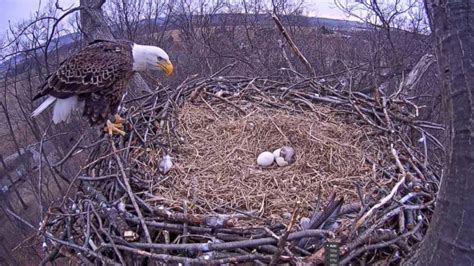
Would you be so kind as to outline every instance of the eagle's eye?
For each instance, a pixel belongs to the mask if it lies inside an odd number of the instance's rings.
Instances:
[[[160,56],[157,57],[158,61],[160,61],[164,59]]]

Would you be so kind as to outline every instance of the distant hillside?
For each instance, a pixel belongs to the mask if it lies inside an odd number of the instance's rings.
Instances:
[[[275,24],[269,14],[230,14],[226,13],[224,14],[215,14],[211,16],[205,15],[196,15],[192,16],[192,20],[197,21],[206,21],[211,26],[227,25],[232,26],[237,26],[251,23],[255,23],[262,26]],[[322,26],[340,29],[351,29],[364,28],[365,24],[360,22],[344,20],[325,18],[301,16],[284,16],[280,18],[285,22],[286,25],[297,26]],[[181,21],[190,20],[190,15],[178,16],[180,15],[175,15],[169,19],[169,26],[179,25]],[[156,23],[161,26],[167,19],[164,18],[159,18]],[[144,19],[141,23],[148,23]]]
[[[186,16],[174,15],[168,19],[168,23],[167,25],[169,29],[177,29],[184,21],[188,21],[191,19],[194,21],[201,21],[207,26],[219,26],[223,25],[234,26],[238,26],[248,24],[255,24],[261,26],[270,26],[274,23],[270,15],[266,14],[215,14],[211,15],[200,15]],[[365,24],[354,21],[325,18],[300,16],[285,16],[281,18],[286,25],[295,26],[312,27],[325,26],[326,28],[330,28],[344,30],[353,30],[366,28]],[[78,33],[71,33],[52,40],[48,51],[54,50],[57,47],[61,47],[65,45],[73,43],[78,37]],[[9,58],[0,63],[0,76],[2,76],[7,69],[9,65],[15,62],[20,64],[27,56],[23,54],[19,54]],[[164,24],[167,18],[159,18],[153,21],[147,20],[143,20],[138,23],[141,25],[149,25],[149,23],[155,23],[160,26]],[[117,32],[118,28],[113,26],[112,30]]]
[[[78,37],[79,33],[70,33],[72,34],[67,34],[62,36],[58,38],[52,39],[48,49],[48,51],[52,51],[56,49],[57,47],[60,48],[64,46],[64,45],[71,44],[76,40],[78,39]],[[6,59],[0,63],[0,77],[2,76],[7,69],[9,65],[21,63],[28,56],[25,54],[21,53]],[[30,54],[34,51],[29,51]]]

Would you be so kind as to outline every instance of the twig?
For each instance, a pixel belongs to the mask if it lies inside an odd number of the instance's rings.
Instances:
[[[201,264],[210,265],[218,265],[232,263],[244,262],[258,260],[269,261],[271,257],[267,256],[258,254],[254,254],[238,256],[231,256],[226,258],[220,259],[196,259],[170,255],[153,253],[131,247],[121,245],[117,245],[117,248],[123,250],[128,251],[137,255],[152,258],[161,261],[169,263],[170,262],[175,262],[182,263],[186,265],[197,265]],[[102,247],[111,247],[111,244],[102,243]]]
[[[366,245],[352,252],[343,258],[342,259],[339,263],[342,265],[344,265],[348,263],[356,256],[366,251],[380,248],[387,247],[407,237],[416,233],[421,226],[422,223],[418,223],[412,230],[397,237],[389,241],[383,241],[379,243],[376,244]]]
[[[273,255],[270,265],[275,265],[278,263],[279,259],[288,239],[290,232],[296,222],[296,221],[298,214],[299,209],[301,202],[298,201],[295,206],[289,223],[286,228],[282,236],[279,238],[277,248],[278,246],[278,248],[277,252]]]
[[[108,175],[96,177],[92,177],[82,176],[78,177],[79,180],[88,181],[101,181],[106,180],[111,178],[115,178],[119,176],[116,174],[110,174],[112,175]]]
[[[52,124],[52,120],[43,133],[40,143],[39,151],[40,155],[39,162],[39,169],[38,174],[39,172],[38,181],[38,189],[37,187],[39,200],[38,200],[40,211],[40,220],[43,220],[44,216],[42,193],[43,181],[42,183],[43,177],[43,166],[42,161],[43,163],[43,156],[47,161],[46,155],[43,151],[43,145],[48,131]]]
[[[416,86],[423,76],[424,74],[431,65],[432,64],[436,61],[435,57],[431,54],[425,54],[417,63],[413,69],[412,69],[408,75],[408,77],[401,82],[399,88],[395,93],[390,96],[390,98],[397,98],[403,90],[404,91],[413,91]]]
[[[290,71],[294,73],[298,73],[299,74],[295,69],[288,56],[285,50],[283,42],[280,40],[278,40],[278,44],[281,50],[283,57],[286,61],[288,65]]]
[[[81,246],[58,239],[48,233],[45,233],[41,232],[32,225],[10,210],[8,208],[6,211],[15,218],[33,230],[44,235],[47,238],[55,242],[83,252],[94,256],[109,264],[114,265],[120,265],[112,260],[97,253],[88,249],[84,248]]]
[[[232,68],[239,62],[237,61],[235,61],[225,66],[211,75],[210,78],[213,78],[227,70],[227,69]]]
[[[374,211],[382,206],[392,199],[393,197],[397,192],[399,187],[404,183],[406,178],[406,174],[405,170],[398,157],[397,152],[392,145],[391,150],[392,154],[394,157],[396,161],[398,167],[401,173],[401,177],[399,180],[392,189],[390,193],[385,197],[381,199],[379,203],[375,205],[359,219],[356,223],[356,228],[359,228],[365,221]]]
[[[239,248],[248,248],[260,246],[265,245],[277,244],[282,241],[280,236],[280,242],[273,237],[267,237],[265,238],[253,239],[247,240],[219,243],[200,243],[178,244],[169,244],[153,243],[149,244],[145,243],[135,243],[134,246],[141,248],[157,249],[162,250],[190,251],[201,251],[205,252],[214,251],[227,250],[231,250]],[[330,231],[325,230],[321,230],[311,229],[313,230],[297,231],[299,232],[289,233],[285,241],[289,241],[298,240],[302,238],[320,237],[330,234]]]
[[[125,172],[123,165],[119,156],[113,140],[111,138],[111,146],[113,150],[117,163],[119,166],[129,197],[140,220],[148,243],[152,243],[151,237],[146,224],[144,220],[143,215],[140,210],[134,196],[134,194],[130,185],[130,181],[128,177]]]
[[[246,115],[246,112],[235,104],[231,102],[223,97],[207,92],[205,92],[205,94],[211,96],[220,100],[230,105],[240,112],[242,115]]]
[[[188,223],[185,221],[183,224],[183,238],[182,243],[187,243],[188,237],[187,237],[189,233],[188,232]],[[186,217],[188,215],[188,211],[187,202],[185,199],[183,202],[183,212]]]
[[[278,17],[275,13],[272,13],[272,17],[276,24],[278,28],[289,44],[293,51],[296,55],[303,63],[307,69],[308,73],[312,76],[315,76],[315,72],[313,68],[309,62],[304,56],[302,53],[293,41],[291,37],[289,35]]]
[[[73,146],[65,156],[57,162],[52,165],[52,167],[57,167],[61,165],[67,160],[71,157],[74,152],[78,147],[81,142],[84,138],[85,135],[81,135],[81,137],[79,139]]]

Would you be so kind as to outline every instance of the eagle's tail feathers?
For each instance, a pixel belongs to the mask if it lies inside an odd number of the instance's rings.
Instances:
[[[35,117],[37,116],[45,110],[52,104],[57,100],[57,98],[52,96],[49,96],[41,105],[32,112],[31,117]]]
[[[78,106],[78,97],[76,96],[72,96],[64,99],[57,99],[57,101],[55,104],[53,112],[53,121],[56,125],[57,124],[62,121],[66,121],[68,120],[70,115]]]

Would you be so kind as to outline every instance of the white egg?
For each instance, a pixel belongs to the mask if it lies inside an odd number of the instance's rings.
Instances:
[[[286,166],[289,164],[283,157],[277,157],[276,160],[277,165],[281,167]]]
[[[273,163],[274,159],[273,153],[266,151],[258,155],[257,160],[257,164],[260,166],[265,167],[269,166]]]
[[[273,155],[275,159],[279,157],[281,157],[280,154],[281,148],[280,148],[278,149],[277,149],[273,151]]]

